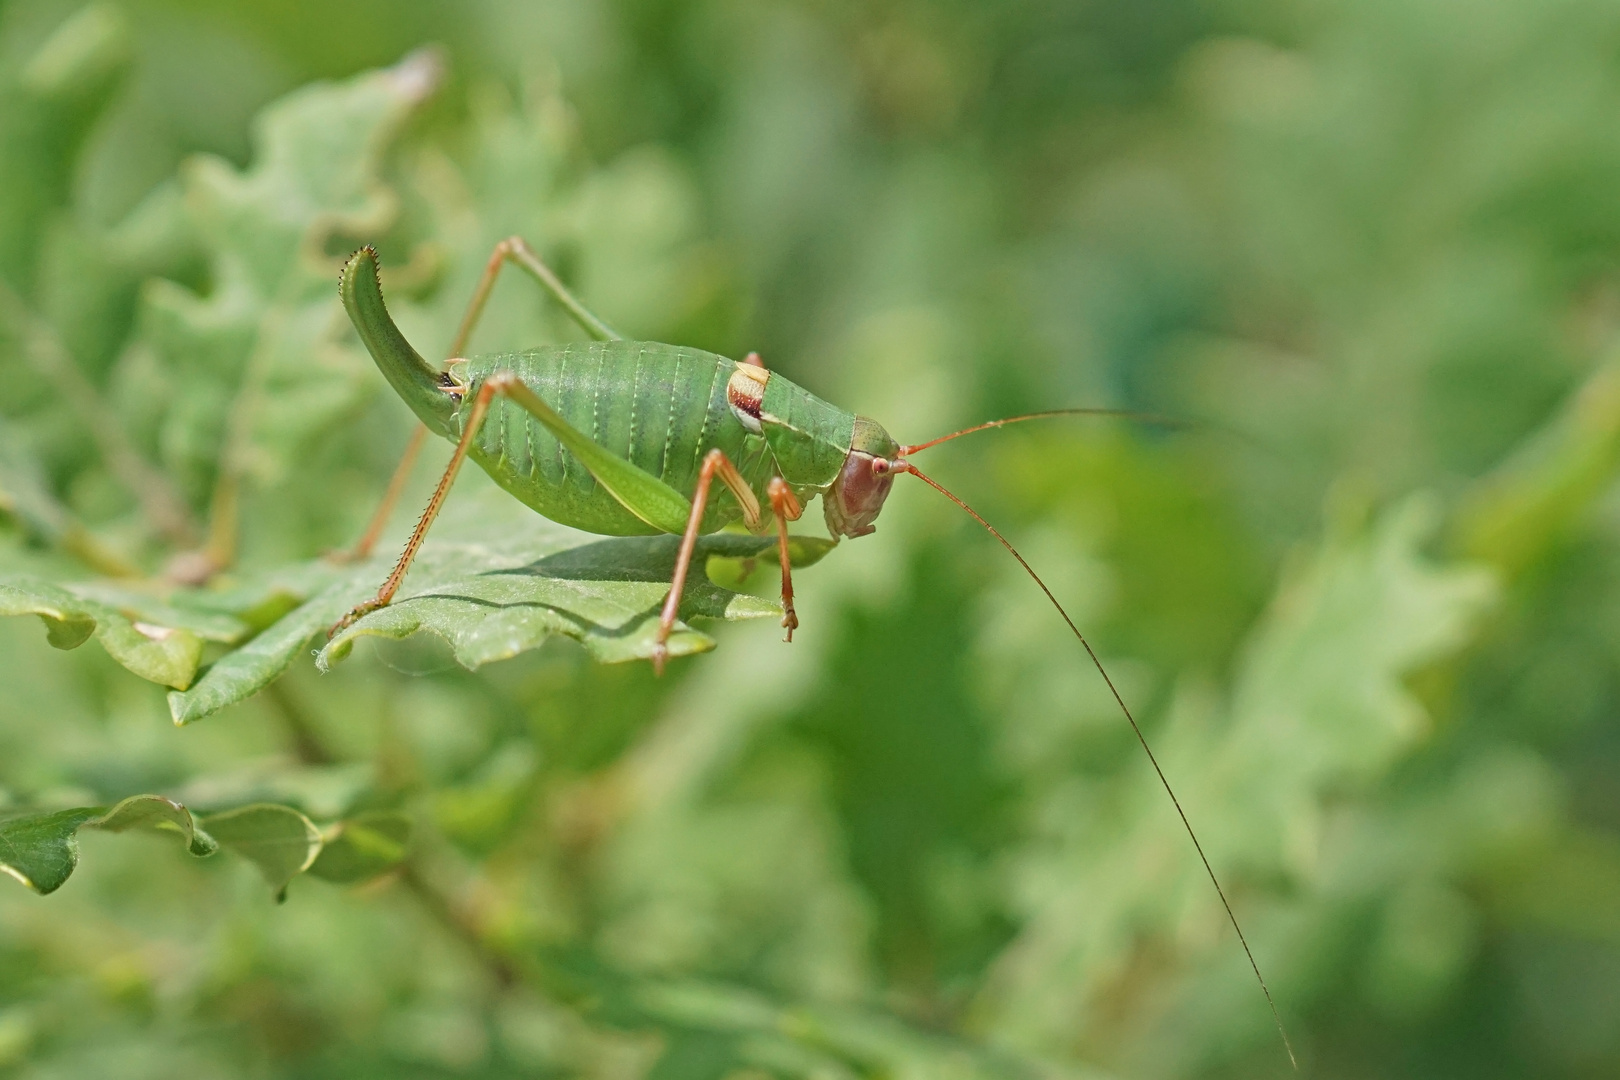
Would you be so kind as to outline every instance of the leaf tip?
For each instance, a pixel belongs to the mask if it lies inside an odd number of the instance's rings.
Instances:
[[[218,853],[220,846],[219,842],[197,825],[193,824],[191,838],[188,844],[188,852],[195,857],[202,858],[210,857]]]
[[[352,639],[347,636],[341,636],[315,652],[315,665],[319,673],[324,675],[330,673],[333,664],[340,662],[347,656],[352,649]]]
[[[445,49],[435,45],[430,45],[412,51],[387,72],[399,96],[414,104],[426,99],[436,90],[443,80],[447,64]]]
[[[171,690],[167,695],[167,701],[174,726],[179,727],[185,727],[202,715],[195,712],[192,706],[192,702],[189,694],[183,690]]]

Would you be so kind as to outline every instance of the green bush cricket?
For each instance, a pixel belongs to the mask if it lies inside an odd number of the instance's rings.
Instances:
[[[455,442],[455,452],[396,564],[374,598],[350,611],[333,632],[392,601],[467,456],[473,458],[504,489],[547,518],[585,531],[612,536],[671,534],[682,536],[670,591],[662,607],[653,661],[661,673],[697,537],[740,520],[756,533],[775,526],[782,574],[783,623],[789,642],[798,624],[793,602],[788,526],[818,494],[833,540],[869,535],[898,474],[911,474],[947,497],[993,535],[1043,591],[1102,676],[1174,805],[1260,983],[1291,1062],[1295,1058],[1274,1002],[1223,889],[1143,732],[1090,644],[1040,577],[1007,539],[966,503],[912,465],[909,455],[961,435],[1039,417],[1115,412],[1103,409],[1061,409],[996,420],[915,445],[900,444],[876,421],[836,407],[764,367],[755,353],[741,362],[692,348],[627,340],[586,309],[520,237],[497,244],[459,328],[444,372],[431,367],[396,328],[384,305],[376,250],[367,246],[349,257],[340,281],[341,300],[378,368],[422,422],[355,556],[370,553],[427,431]],[[471,358],[461,356],[501,270],[509,262],[529,272],[595,340]]]

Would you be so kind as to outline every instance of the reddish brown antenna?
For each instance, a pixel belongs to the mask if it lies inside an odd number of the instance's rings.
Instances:
[[[900,448],[900,456],[907,457],[914,453],[966,435],[1030,420],[1079,415],[1106,416],[1133,420],[1158,426],[1180,429],[1188,426],[1186,422],[1158,414],[1106,408],[1078,407],[1043,411],[988,421],[915,445],[905,445]]]
[[[1176,810],[1218,895],[1268,1003],[1277,1029],[1294,1070],[1298,1072],[1298,1064],[1275,1002],[1260,970],[1232,907],[1189,820],[1139,725],[1089,642],[1046,584],[1017,550],[1000,532],[963,500],[904,460],[893,462],[892,471],[910,473],[951,500],[987,530],[1014,558],[1042,591],[1084,649],[1124,715]],[[1041,416],[1062,415],[1089,410],[1061,410],[992,422],[960,432],[956,435]],[[926,447],[956,436],[951,435],[916,447],[902,447],[902,454]]]

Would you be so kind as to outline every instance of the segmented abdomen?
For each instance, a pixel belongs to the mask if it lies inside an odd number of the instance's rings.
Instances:
[[[689,497],[694,493],[703,456],[711,448],[723,449],[762,497],[771,472],[771,458],[763,439],[748,433],[730,410],[725,387],[736,366],[732,360],[699,350],[649,342],[610,341],[569,344],[471,359],[463,373],[471,395],[489,374],[513,372],[583,434]],[[658,532],[623,507],[539,422],[510,400],[498,396],[469,454],[504,488],[543,515],[568,525],[605,535],[634,535]],[[740,515],[739,506],[721,484],[713,485],[704,531],[720,527]]]

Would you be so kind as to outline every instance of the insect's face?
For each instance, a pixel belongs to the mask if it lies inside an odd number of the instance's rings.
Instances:
[[[852,447],[838,476],[823,498],[824,514],[829,531],[835,536],[859,537],[875,531],[875,523],[892,486],[899,446],[879,424],[864,417],[858,417]]]

